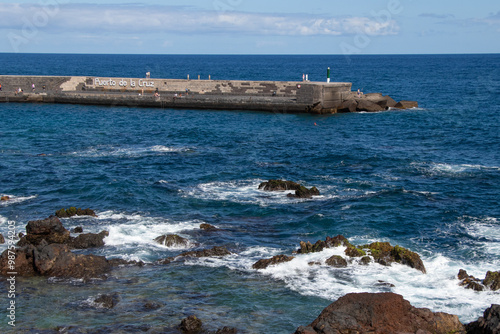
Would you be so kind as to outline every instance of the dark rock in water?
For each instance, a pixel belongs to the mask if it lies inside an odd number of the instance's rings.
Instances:
[[[114,258],[116,259],[109,259],[108,262],[110,266],[115,267],[135,266],[137,266],[141,267],[145,265],[144,262],[140,261],[134,261],[136,260],[129,261],[122,259]]]
[[[120,299],[118,293],[113,293],[115,294],[102,294],[97,297],[94,301],[95,304],[98,304],[98,307],[107,309],[111,309],[115,307],[119,301]]]
[[[111,267],[105,257],[92,255],[77,255],[71,252],[68,245],[53,244],[44,246],[42,245],[34,250],[34,267],[38,274],[43,276],[69,278],[81,278],[85,279],[96,278],[104,278],[106,273],[110,271]]]
[[[237,334],[238,332],[236,328],[223,327],[222,329],[218,329],[215,333],[216,334]]]
[[[148,311],[153,311],[161,308],[162,306],[163,308],[163,304],[153,301],[146,301],[143,305],[143,310]]]
[[[31,244],[35,246],[39,245],[43,239],[49,244],[55,243],[60,244],[67,243],[70,239],[70,232],[63,226],[61,222],[58,218],[54,216],[50,216],[49,218],[43,220],[29,221],[26,227],[27,234],[26,237],[26,241]]]
[[[6,196],[1,196],[0,199],[0,201],[6,201],[10,200],[10,197],[5,195]]]
[[[156,238],[154,240],[158,243],[167,247],[184,247],[188,246],[189,242],[188,240],[177,235],[173,235],[172,234],[168,235],[164,235]]]
[[[483,284],[487,287],[493,291],[496,291],[500,289],[500,271],[492,272],[493,271],[488,271],[484,280],[483,279]]]
[[[279,263],[288,262],[294,259],[294,257],[292,256],[281,255],[277,255],[269,259],[262,259],[253,264],[252,268],[255,269],[264,269],[271,265],[274,265]]]
[[[476,321],[466,325],[467,334],[496,334],[500,333],[500,305],[496,304],[492,304],[490,308],[486,309],[483,314],[483,317],[481,317]]]
[[[481,280],[474,277],[475,276],[468,275],[468,274],[465,270],[461,269],[460,268],[458,275],[457,274],[458,279],[462,282],[459,283],[460,285],[466,287],[464,288],[471,289],[477,291],[482,291],[486,288],[481,284]]]
[[[270,180],[267,182],[263,182],[259,185],[259,189],[261,189],[265,191],[281,191],[294,190],[298,190],[301,186],[301,185],[297,183],[292,181],[278,180]]]
[[[75,228],[70,232],[75,233],[83,233],[83,227],[77,227]]]
[[[391,283],[386,282],[381,280],[378,280],[376,284],[375,285],[375,286],[380,287],[384,287],[391,288],[395,287],[395,285]]]
[[[418,102],[414,101],[403,101],[405,100],[401,101],[394,106],[394,108],[403,109],[404,109],[418,108]]]
[[[295,194],[288,194],[287,197],[304,198],[312,198],[312,196],[319,196],[320,194],[319,190],[315,186],[309,189],[297,183],[292,181],[278,180],[269,180],[268,182],[264,182],[259,185],[259,189],[266,191],[282,191],[295,190]]]
[[[216,246],[211,249],[207,249],[198,251],[192,251],[183,253],[178,256],[183,257],[221,257],[232,254],[224,247]]]
[[[343,296],[323,310],[319,317],[306,327],[300,326],[294,334],[330,334],[353,333],[371,333],[375,334],[396,333],[430,333],[439,334],[460,333],[465,334],[465,328],[460,322],[457,316],[439,312],[434,313],[427,309],[414,307],[400,295],[389,293],[354,293]]]
[[[71,208],[65,209],[63,208],[57,211],[56,211],[55,215],[60,218],[69,218],[75,216],[90,216],[97,217],[96,213],[92,210],[88,208],[87,209],[83,209],[74,207],[69,207]]]
[[[365,256],[361,258],[360,263],[362,265],[367,265],[371,263],[372,261],[371,257],[367,256]]]
[[[0,233],[0,244],[5,244],[5,240],[4,236]]]
[[[218,229],[214,226],[210,224],[206,223],[202,223],[201,225],[200,223],[200,229],[207,231],[217,231]]]
[[[81,234],[75,238],[71,240],[68,244],[73,248],[78,249],[86,249],[90,248],[103,247],[105,244],[103,239],[109,235],[109,231],[103,231],[98,234],[89,233],[85,234]]]
[[[366,256],[366,252],[361,249],[357,248],[353,246],[348,246],[345,251],[345,254],[350,257],[361,257]]]
[[[333,267],[338,268],[343,268],[347,267],[348,263],[347,262],[343,257],[336,255],[333,256],[326,260],[326,264]]]
[[[180,326],[179,324],[179,328],[183,334],[197,334],[201,332],[202,328],[202,321],[192,314],[191,316],[182,320]]]

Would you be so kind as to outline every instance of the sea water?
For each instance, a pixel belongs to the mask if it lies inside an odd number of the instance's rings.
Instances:
[[[94,209],[99,216],[62,219],[67,230],[81,225],[86,232],[110,231],[103,248],[80,252],[144,262],[149,265],[115,269],[107,280],[89,282],[40,278],[17,278],[16,328],[45,330],[63,326],[110,332],[155,332],[177,326],[182,319],[194,313],[210,331],[227,325],[245,333],[289,333],[315,319],[324,307],[349,292],[392,292],[401,294],[415,306],[455,314],[465,323],[476,320],[489,305],[500,302],[499,292],[466,290],[458,284],[457,273],[461,268],[482,279],[488,270],[500,271],[500,55],[310,56],[187,56],[0,54],[3,75],[64,75],[142,77],[149,71],[154,78],[200,78],[252,80],[301,80],[304,73],[313,81],[326,81],[326,67],[332,67],[332,81],[353,82],[353,89],[387,94],[397,100],[418,100],[420,109],[322,116],[242,111],[185,110],[45,104],[0,104],[0,194],[12,197],[0,203],[0,232],[6,237],[10,221],[22,233],[28,221],[46,218],[60,208],[74,206]],[[297,256],[292,261],[262,270],[251,269],[256,260],[294,252],[302,241],[314,242],[340,233],[357,245],[383,240],[420,253],[428,274],[397,264],[388,267],[373,263],[365,267],[354,261],[342,269],[325,266],[324,261],[331,256],[343,254],[343,247]],[[269,193],[257,189],[260,183],[269,179],[288,179],[319,188],[321,195],[308,200],[288,198],[285,193]],[[159,266],[153,264],[156,260],[214,246],[224,246],[234,253],[228,257],[192,259]],[[170,248],[154,243],[154,237],[174,233],[190,240],[186,247]],[[120,295],[118,305],[109,311],[92,302],[101,293]],[[3,280],[0,286],[0,306],[6,316],[8,286]],[[202,222],[216,226],[220,231],[207,233],[199,229]],[[161,305],[157,310],[145,310],[147,301]],[[3,333],[11,329],[4,316],[0,328]]]

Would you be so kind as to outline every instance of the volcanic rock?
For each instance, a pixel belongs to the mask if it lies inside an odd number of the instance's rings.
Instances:
[[[5,244],[5,239],[3,235],[1,233],[0,235],[0,244]]]
[[[43,239],[49,244],[55,243],[62,244],[67,243],[70,239],[70,232],[63,226],[61,222],[56,216],[51,216],[43,220],[29,221],[26,227],[27,234],[25,238],[27,242],[35,246],[39,245]]]
[[[201,225],[200,223],[200,229],[207,231],[217,231],[218,229],[214,226],[210,224],[206,223],[202,223]]]
[[[295,190],[295,194],[288,194],[287,197],[306,198],[312,198],[312,196],[319,196],[320,194],[319,190],[315,186],[309,189],[297,183],[292,181],[278,180],[269,180],[268,182],[264,182],[259,185],[259,189],[266,191],[282,191]]]
[[[83,233],[83,227],[76,227],[70,232],[75,233]]]
[[[465,333],[465,329],[459,320],[457,316],[439,312],[434,313],[427,309],[414,307],[400,295],[389,293],[354,293],[343,296],[323,310],[319,317],[306,327],[300,326],[294,334],[330,334],[353,333],[370,333],[375,334],[398,333],[440,334],[459,333]]]
[[[499,290],[500,288],[500,271],[492,272],[493,271],[488,271],[484,280],[483,279],[483,284],[487,287],[493,291]]]
[[[500,305],[496,304],[492,304],[490,308],[486,309],[483,314],[483,317],[481,317],[476,321],[469,324],[465,326],[467,330],[467,334],[496,334],[500,333]]]
[[[10,200],[10,197],[5,195],[6,196],[1,196],[0,199],[2,201],[6,201]]]
[[[97,297],[94,301],[94,303],[98,305],[99,308],[111,309],[115,307],[119,301],[120,299],[118,293],[113,293],[115,294],[102,294]]]
[[[475,276],[468,275],[468,274],[465,270],[461,269],[460,268],[458,275],[457,274],[459,281],[460,279],[460,285],[466,287],[464,288],[471,289],[477,291],[483,291],[485,287],[482,285],[481,280],[474,277]]]
[[[376,262],[383,265],[390,266],[394,262],[400,263],[409,266],[418,270],[425,274],[426,270],[424,265],[419,255],[416,253],[404,248],[397,245],[393,247],[387,242],[376,242],[369,245],[362,246],[362,248],[368,248],[375,261]]]
[[[292,256],[281,255],[277,255],[269,259],[262,259],[253,264],[252,268],[255,269],[266,269],[268,266],[290,261],[294,259],[294,257]]]
[[[170,234],[168,235],[163,235],[154,239],[156,242],[167,247],[185,247],[189,244],[188,240],[177,235]]]

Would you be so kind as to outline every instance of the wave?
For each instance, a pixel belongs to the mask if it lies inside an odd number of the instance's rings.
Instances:
[[[26,196],[18,196],[6,194],[0,194],[0,196],[8,196],[9,198],[9,200],[0,201],[0,207],[7,207],[7,206],[19,204],[24,202],[29,201],[38,197],[38,195]]]
[[[185,147],[175,147],[160,145],[156,145],[152,146],[146,146],[148,147],[140,146],[117,147],[111,146],[101,146],[88,148],[87,150],[74,152],[69,154],[80,157],[92,158],[101,157],[136,157],[154,155],[162,154],[167,153],[176,153],[191,152],[195,151],[191,148]]]
[[[496,166],[489,166],[474,164],[459,164],[437,163],[428,163],[414,162],[410,165],[418,171],[433,175],[454,175],[474,173],[479,171],[496,172],[500,171],[500,167]]]
[[[277,249],[261,247],[253,247],[239,254],[235,254],[222,258],[198,259],[191,259],[185,264],[219,267],[223,266],[233,270],[258,273],[271,279],[283,282],[289,289],[306,296],[312,296],[324,298],[333,301],[348,293],[371,292],[384,292],[391,291],[402,295],[415,306],[458,315],[463,322],[469,322],[477,319],[487,307],[498,301],[500,293],[488,291],[480,293],[460,287],[457,277],[458,271],[463,268],[476,277],[484,277],[486,272],[484,265],[472,266],[459,262],[455,262],[441,255],[422,257],[427,270],[427,275],[407,266],[395,263],[388,267],[373,262],[368,265],[362,265],[355,259],[350,262],[346,268],[334,268],[325,264],[326,259],[334,255],[344,255],[345,247],[327,249],[317,253],[303,254],[296,254],[292,261],[272,266],[262,270],[252,269],[252,264],[262,258],[269,258],[278,254],[290,254],[282,249]]]
[[[282,204],[308,201],[309,199],[300,199],[287,197],[287,194],[291,194],[295,191],[290,191],[270,192],[257,189],[262,181],[263,182],[266,180],[254,179],[252,180],[228,181],[219,181],[200,184],[193,188],[189,189],[184,192],[184,196],[187,196],[207,200],[226,201],[244,204],[256,204],[262,206],[267,206],[271,204]],[[315,198],[322,198],[322,196],[318,196]]]

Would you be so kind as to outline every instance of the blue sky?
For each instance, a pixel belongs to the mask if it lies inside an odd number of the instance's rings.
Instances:
[[[395,0],[319,1],[290,0],[286,1],[258,0],[191,0],[181,1],[114,1],[58,0],[0,1],[0,52],[51,53],[202,54],[410,54],[443,53],[500,53],[500,4],[498,0],[457,1],[445,0]]]

